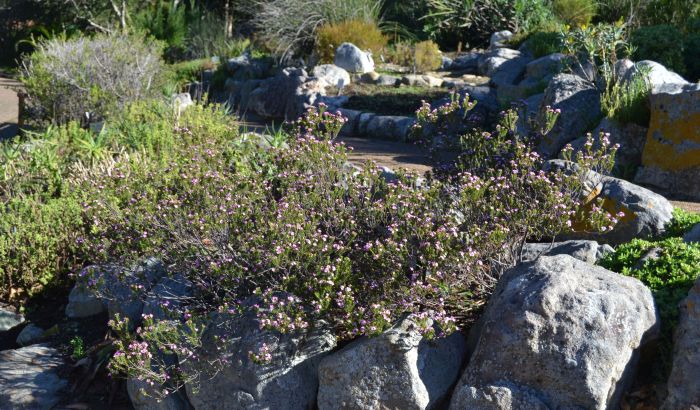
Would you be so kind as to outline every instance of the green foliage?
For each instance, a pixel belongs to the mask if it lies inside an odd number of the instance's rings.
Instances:
[[[201,81],[202,71],[217,68],[210,58],[202,58],[202,59],[186,61],[181,62],[169,65],[166,68],[166,73],[168,81],[178,86],[185,85],[195,81]]]
[[[391,62],[406,67],[410,67],[415,72],[422,73],[439,69],[442,64],[442,55],[437,44],[430,40],[426,40],[413,45],[403,42],[395,43],[385,51],[385,57]]]
[[[673,217],[670,223],[666,227],[666,237],[682,237],[693,228],[696,224],[700,224],[700,214],[687,211],[680,208],[675,208],[673,212]]]
[[[527,47],[532,53],[535,59],[541,57],[554,53],[560,52],[563,50],[563,46],[561,36],[559,32],[545,32],[539,31],[530,35],[525,41]]]
[[[685,74],[686,70],[684,59],[684,48],[683,33],[677,28],[671,25],[658,25],[654,26],[642,27],[632,32],[630,38],[630,42],[634,48],[633,57],[636,60],[652,60],[660,63],[668,68],[681,74]],[[697,50],[692,51],[697,55]]]
[[[25,87],[37,119],[56,124],[66,123],[72,120],[84,120],[87,112],[91,121],[97,121],[116,113],[128,103],[159,95],[162,75],[161,45],[139,36],[98,35],[92,38],[83,37],[69,40],[59,38],[41,43],[36,51],[23,62],[20,79]]]
[[[85,357],[86,354],[83,339],[79,336],[75,336],[68,342],[71,346],[72,350],[71,357],[75,362]]]
[[[187,13],[185,3],[176,2],[172,2],[168,0],[158,0],[154,2],[144,2],[141,9],[132,17],[132,28],[137,31],[142,31],[158,40],[163,41],[169,48],[180,48],[184,47],[187,35]]]
[[[79,202],[71,198],[50,199],[44,202],[33,198],[13,199],[3,205],[0,211],[0,282],[0,296],[7,299],[20,299],[34,294],[45,287],[55,285],[65,278],[65,274],[80,265],[81,255],[78,241],[83,224],[82,209]]]
[[[644,127],[648,126],[650,118],[650,109],[648,103],[648,98],[651,91],[651,85],[648,79],[648,70],[643,67],[637,67],[637,70],[628,82],[617,78],[607,85],[605,92],[601,96],[601,107],[602,111],[608,118],[612,118],[622,123],[634,123]]]
[[[607,255],[600,263],[603,267],[641,280],[653,293],[660,311],[662,326],[669,337],[671,330],[675,327],[678,317],[678,304],[687,294],[693,283],[700,274],[697,269],[700,264],[700,245],[684,243],[681,238],[670,238],[657,242],[652,242],[636,239],[629,243],[620,245],[615,252]],[[658,249],[657,257],[648,259],[640,264],[640,259],[653,249]]]
[[[427,99],[432,101],[447,97],[448,93],[444,89],[406,86],[398,87],[390,87],[357,83],[348,86],[343,89],[343,94],[348,96],[349,100],[345,107],[351,109],[376,113],[382,115],[410,115],[420,108],[423,101]]]
[[[696,51],[700,49],[700,28],[697,32],[688,34],[685,43],[685,56],[684,61],[686,69],[686,76],[689,81],[696,82],[700,81],[700,54]]]
[[[152,101],[132,104],[109,121],[99,134],[83,129],[74,123],[49,128],[43,133],[36,133],[0,143],[0,250],[0,297],[15,299],[27,297],[45,288],[62,282],[72,273],[90,261],[88,254],[84,253],[84,240],[92,222],[84,217],[86,196],[74,187],[73,181],[95,172],[111,172],[115,158],[137,158],[144,155],[153,159],[152,163],[164,166],[172,158],[177,139],[182,138],[176,129],[180,125],[190,127],[214,138],[230,140],[237,136],[237,130],[224,111],[196,106],[191,107],[178,117],[167,104]],[[110,197],[105,193],[101,197],[107,201]],[[144,182],[139,189],[149,186]]]
[[[589,24],[592,19],[596,14],[597,6],[597,2],[592,0],[552,0],[552,4],[551,6],[554,13],[562,22],[571,26],[576,27]]]
[[[296,56],[307,54],[313,50],[315,43],[317,30],[324,25],[335,24],[355,20],[375,23],[379,26],[382,0],[254,0],[251,5],[255,9],[253,22],[257,29],[261,39],[273,53],[277,57],[281,60],[286,61]]]
[[[490,35],[494,32],[507,29],[516,32],[530,32],[547,25],[554,17],[544,1],[536,0],[428,0],[429,13],[425,17],[425,29],[428,34],[444,47],[455,47],[458,42],[470,47],[482,47],[488,45]]]
[[[414,45],[414,62],[413,66],[415,71],[421,73],[439,69],[442,64],[442,55],[437,44],[429,40],[425,40]]]
[[[336,49],[341,44],[348,41],[363,50],[371,50],[374,55],[379,55],[387,44],[387,39],[374,21],[369,21],[353,19],[336,23],[326,24],[318,29],[316,35],[316,44],[315,49],[322,63],[332,63],[334,59]]]

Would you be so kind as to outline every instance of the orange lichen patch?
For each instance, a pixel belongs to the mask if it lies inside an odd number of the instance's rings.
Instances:
[[[660,94],[652,96],[651,107],[651,118],[645,147],[642,158],[642,166],[654,166],[663,170],[678,171],[700,166],[700,91],[675,94]]]
[[[589,220],[594,206],[598,206],[607,212],[612,215],[616,215],[620,212],[624,213],[623,217],[618,219],[618,224],[627,224],[633,222],[637,217],[636,213],[631,210],[626,206],[611,198],[601,196],[602,187],[599,184],[587,197],[584,202],[585,204],[582,208],[580,213],[581,217],[572,223],[572,228],[574,232],[592,232],[592,227]],[[652,208],[654,204],[648,203],[647,207]]]

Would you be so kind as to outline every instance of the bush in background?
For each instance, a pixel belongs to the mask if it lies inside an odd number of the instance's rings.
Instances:
[[[596,14],[597,8],[597,2],[593,0],[552,0],[552,4],[551,6],[554,13],[562,22],[571,26],[576,27],[589,24]]]
[[[385,50],[385,57],[389,62],[403,66],[412,68],[415,72],[422,73],[439,69],[442,64],[442,55],[437,44],[432,41],[426,40],[413,45],[408,43],[402,42],[396,43]]]
[[[382,4],[382,0],[254,0],[250,5],[255,11],[250,14],[254,16],[254,24],[261,38],[277,58],[286,62],[294,57],[310,53],[314,48],[317,30],[325,24],[334,24],[354,20],[379,23]]]
[[[655,26],[641,27],[631,33],[630,38],[630,43],[634,47],[633,58],[636,60],[653,60],[682,75],[686,72],[684,57],[684,35],[679,29],[671,25],[657,25]],[[690,52],[698,54],[698,49]]]
[[[83,37],[69,40],[58,38],[40,43],[36,52],[23,61],[20,78],[29,96],[29,102],[36,111],[38,118],[56,124],[65,123],[71,120],[85,121],[87,115],[90,121],[97,121],[117,112],[129,103],[159,95],[161,90],[163,63],[161,59],[162,46],[141,36],[99,35],[92,38]]]
[[[648,79],[648,75],[650,70],[646,67],[637,67],[637,70],[629,80],[621,79],[619,73],[616,73],[615,78],[611,83],[607,85],[606,91],[601,96],[601,107],[603,114],[610,118],[616,119],[619,123],[634,123],[643,127],[647,127],[650,119],[650,109],[648,99],[651,92],[651,85]]]
[[[336,23],[332,23],[324,25],[317,30],[315,50],[319,58],[321,63],[332,63],[334,60],[335,52],[338,46],[345,42],[349,42],[364,50],[370,50],[375,56],[379,55],[387,44],[387,39],[374,21],[370,21],[353,19]]]
[[[425,31],[443,47],[455,47],[461,42],[464,46],[473,47],[484,47],[488,45],[490,35],[494,32],[507,29],[516,32],[527,32],[534,31],[540,27],[548,25],[553,18],[551,10],[543,0],[427,0],[429,12],[425,17]]]

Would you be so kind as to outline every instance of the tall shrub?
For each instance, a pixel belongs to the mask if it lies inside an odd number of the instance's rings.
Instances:
[[[82,37],[71,39],[58,38],[40,43],[36,51],[22,62],[20,77],[39,118],[54,123],[65,123],[71,120],[85,120],[86,116],[92,121],[99,120],[117,112],[130,102],[159,95],[163,63],[161,59],[162,45],[141,36],[107,35],[98,35],[92,38]]]
[[[364,50],[371,50],[375,55],[379,55],[387,43],[387,38],[381,31],[375,22],[371,21],[357,20],[348,20],[336,24],[332,23],[323,26],[318,29],[316,37],[316,45],[315,49],[322,63],[332,63],[335,55],[335,51],[339,45],[345,42],[349,42]]]

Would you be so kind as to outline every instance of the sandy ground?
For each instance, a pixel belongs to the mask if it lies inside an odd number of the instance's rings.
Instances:
[[[14,136],[17,132],[18,108],[18,99],[15,91],[10,88],[19,85],[17,81],[10,79],[0,77],[0,139]]]

